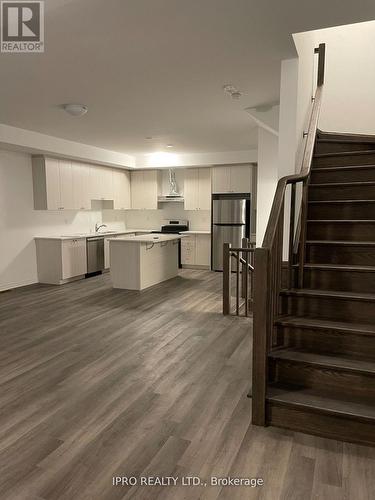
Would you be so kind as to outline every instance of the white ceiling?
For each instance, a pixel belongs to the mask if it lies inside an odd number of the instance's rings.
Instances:
[[[256,128],[245,108],[278,101],[279,95],[280,60],[296,56],[290,33],[368,20],[375,18],[375,3],[371,0],[348,1],[344,0],[316,0],[312,2],[296,0],[46,0],[45,54],[0,54],[1,77],[0,122],[91,145],[125,153],[139,153],[163,149],[168,142],[175,145],[174,152],[189,153],[248,150],[256,146]],[[89,112],[79,119],[68,116],[59,106],[67,101],[88,104]],[[239,101],[233,101],[223,93],[221,86],[229,82],[247,94]],[[146,140],[145,136],[152,136],[154,140]]]

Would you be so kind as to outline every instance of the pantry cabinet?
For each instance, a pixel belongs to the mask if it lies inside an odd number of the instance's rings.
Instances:
[[[184,206],[185,210],[210,210],[211,206],[211,168],[193,168],[185,170],[184,191]]]
[[[185,236],[181,240],[181,263],[183,267],[192,267],[209,268],[211,259],[211,234],[190,234]]]
[[[218,167],[214,167],[212,175],[212,193],[248,193],[252,192],[252,167],[249,165],[236,165],[238,166]]]
[[[160,171],[154,170],[144,170],[140,171],[135,171],[131,172],[131,209],[158,209],[158,198],[161,188],[161,175]]]

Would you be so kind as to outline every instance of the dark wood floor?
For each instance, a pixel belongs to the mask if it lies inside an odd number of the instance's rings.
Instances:
[[[184,270],[179,277],[140,293],[112,290],[108,274],[58,287],[38,285],[0,294],[0,498],[23,500],[77,500],[148,499],[152,500],[295,499],[363,500],[375,498],[375,449],[352,445],[272,428],[258,428],[250,425],[250,401],[245,397],[249,388],[250,370],[251,319],[221,316],[221,274]],[[211,476],[262,477],[266,485],[255,490],[248,487],[112,487],[112,476],[125,476],[180,476],[196,475],[209,482]]]

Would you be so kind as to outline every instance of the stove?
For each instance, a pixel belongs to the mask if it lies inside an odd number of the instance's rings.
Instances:
[[[161,234],[179,234],[184,231],[189,231],[189,222],[186,220],[164,220],[160,231],[152,231],[152,233]],[[178,258],[179,268],[182,268],[181,261],[181,242],[179,239],[178,246]]]
[[[152,231],[152,233],[162,234],[178,234],[184,231],[188,231],[189,229],[189,222],[186,220],[164,220],[160,231]]]

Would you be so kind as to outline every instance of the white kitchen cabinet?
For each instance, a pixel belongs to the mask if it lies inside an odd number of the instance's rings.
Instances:
[[[73,193],[73,208],[76,210],[87,210],[91,208],[90,180],[89,178],[90,170],[89,165],[82,163],[76,162],[72,162]]]
[[[65,280],[79,276],[84,275],[87,271],[87,264],[86,243],[86,239],[71,239],[67,240],[62,240],[62,279]]]
[[[130,174],[128,171],[119,169],[112,169],[113,183],[114,208],[123,210],[132,208],[131,207],[130,178]]]
[[[74,209],[73,192],[73,182],[72,165],[70,161],[66,160],[60,160],[53,158],[38,156],[33,158],[32,162],[33,174],[34,208],[37,210],[53,210]]]
[[[120,234],[112,235],[109,237],[104,239],[104,263],[105,269],[109,269],[110,267],[110,246],[109,239],[115,238],[115,239],[125,235],[128,237],[129,236],[135,236],[135,233],[128,233],[124,234]]]
[[[185,210],[210,210],[211,206],[211,170],[208,168],[194,168],[185,170],[184,191],[184,206]]]
[[[161,180],[160,172],[156,170],[145,170],[141,171],[137,171],[131,172],[131,209],[158,209],[158,195],[160,194]]]
[[[210,267],[211,253],[211,234],[190,234],[181,238],[181,263],[183,267],[191,267],[208,268]]]
[[[252,191],[252,167],[249,165],[237,165],[239,166],[221,167],[214,167],[212,177],[212,193],[248,193]]]
[[[98,200],[114,200],[113,180],[112,173],[112,168],[95,165],[90,165],[90,185],[91,199]]]
[[[61,160],[60,158],[59,163],[60,187],[60,195],[61,207],[64,209],[74,209],[73,190],[72,162],[69,160]]]
[[[62,284],[75,279],[83,278],[87,271],[87,263],[86,242],[86,238],[72,239],[38,238],[36,241],[37,267],[38,271],[38,278],[40,283],[57,284]]]

